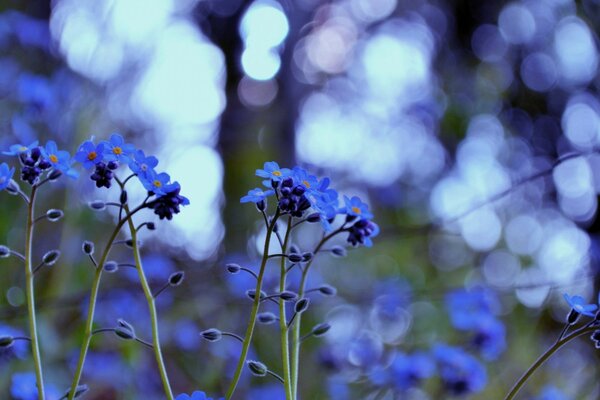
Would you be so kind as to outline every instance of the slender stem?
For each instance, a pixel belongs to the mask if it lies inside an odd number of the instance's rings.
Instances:
[[[558,340],[544,353],[537,359],[515,384],[504,400],[513,400],[521,388],[537,369],[559,349],[570,341],[578,337],[599,329],[599,326],[590,326],[589,324]]]
[[[245,340],[238,335],[234,333],[228,332],[222,332],[221,334],[224,336],[228,336],[234,338],[240,342],[243,343],[244,341]]]
[[[75,394],[81,378],[86,357],[91,341],[93,335],[92,331],[96,304],[104,265],[107,260],[113,245],[122,227],[129,218],[144,207],[140,206],[127,215],[125,219],[119,220],[108,241],[104,249],[99,262],[96,266],[94,279],[92,284],[85,327],[84,338],[76,370],[69,393],[68,400],[73,400]]]
[[[249,321],[244,338],[240,355],[236,369],[231,383],[226,394],[226,399],[230,400],[233,395],[242,373],[252,338],[260,303],[260,295],[255,295]],[[268,257],[271,238],[275,224],[279,216],[279,211],[278,209],[270,224],[268,224],[267,229],[261,264],[257,278],[255,293],[261,293],[263,278]]]
[[[32,268],[32,247],[34,228],[34,217],[35,199],[37,188],[35,184],[32,189],[28,206],[28,217],[26,230],[25,249],[25,260],[26,290],[29,325],[31,341],[31,346],[35,369],[37,390],[39,400],[45,400],[45,395],[44,384],[38,335],[36,321],[35,299],[34,288],[34,272]]]
[[[266,371],[266,372],[273,377],[285,385],[285,382],[283,378],[274,372],[269,370]]]
[[[291,369],[292,389],[293,399],[297,398],[299,368],[299,353],[301,341],[300,334],[302,316],[298,315],[295,325],[293,325],[291,342]],[[305,292],[306,281],[308,272],[312,264],[320,250],[325,244],[330,239],[344,230],[344,224],[342,226],[328,235],[324,236],[318,244],[313,252],[314,256],[306,265],[304,269],[303,268],[298,294],[298,298],[302,298]]]
[[[288,327],[286,323],[287,319],[286,314],[286,301],[279,301],[279,321],[280,329],[281,351],[283,370],[283,382],[287,400],[293,400],[291,381],[289,349]],[[281,293],[286,290],[286,257],[281,257],[280,272],[280,283],[279,292]],[[285,255],[289,241],[292,224],[292,217],[289,215],[285,236],[283,241],[282,250],[283,255]]]
[[[173,400],[174,398],[167,373],[161,350],[158,326],[158,319],[155,301],[152,291],[149,285],[144,272],[139,249],[137,239],[137,234],[133,220],[129,217],[128,222],[129,228],[133,245],[133,251],[134,259],[137,269],[140,282],[145,295],[149,310],[151,319],[153,342],[153,348],[163,387],[166,396],[168,400]],[[128,205],[124,205],[125,213],[130,215]]]

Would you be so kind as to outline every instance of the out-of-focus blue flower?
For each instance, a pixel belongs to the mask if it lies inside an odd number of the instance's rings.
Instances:
[[[194,391],[191,395],[185,394],[181,394],[177,396],[175,400],[212,400],[212,398],[207,397],[207,396],[204,392],[200,391]]]
[[[149,173],[158,165],[158,159],[153,156],[146,156],[142,150],[137,150],[133,155],[129,164],[129,168],[139,177],[146,178]]]
[[[272,161],[270,162],[265,162],[263,169],[256,169],[256,175],[263,178],[267,178],[273,181],[278,182],[284,178],[290,176],[292,172],[289,168],[280,168],[277,162]]]
[[[85,141],[84,144],[83,142],[74,156],[74,159],[82,164],[85,169],[89,169],[93,167],[103,161],[104,146],[103,142],[96,145],[91,141]]]
[[[108,161],[115,161],[121,163],[129,163],[131,160],[130,156],[136,151],[135,146],[131,144],[125,143],[124,139],[121,135],[117,134],[112,134],[109,140],[104,142],[104,158]]]
[[[278,384],[270,384],[268,385],[259,386],[251,388],[248,395],[247,399],[275,400],[286,400],[285,392],[282,385]]]
[[[9,168],[8,164],[4,163],[3,163],[1,164],[0,165],[0,191],[5,189],[9,184],[14,174],[15,170],[15,168]]]
[[[488,318],[499,306],[499,302],[494,292],[481,288],[475,288],[468,291],[464,289],[459,289],[449,292],[445,298],[445,304],[450,316],[451,322],[454,327],[463,330],[471,330],[476,329],[481,320]]]
[[[417,352],[409,355],[405,354],[400,354],[395,357],[389,368],[391,379],[391,383],[401,390],[406,390],[417,385],[423,380],[432,376],[435,370],[435,363],[427,353]]]
[[[506,348],[506,330],[504,324],[498,320],[490,316],[487,317],[480,320],[475,330],[475,335],[473,339],[473,344],[479,349],[482,357],[488,360],[494,360],[498,358]]]
[[[26,358],[28,354],[29,350],[29,346],[28,342],[21,340],[13,342],[12,346],[6,347],[0,349],[0,361],[8,361],[16,357],[22,359]],[[0,325],[0,336],[4,336],[4,335],[16,337],[21,337],[25,336],[24,332],[6,325]]]
[[[569,400],[569,398],[562,392],[555,387],[553,386],[546,386],[542,391],[539,396],[534,399],[537,400]]]
[[[346,400],[351,398],[351,393],[350,389],[345,381],[338,379],[328,379],[327,384],[327,390],[329,398],[339,400]]]
[[[487,374],[484,366],[475,358],[461,349],[443,344],[436,344],[433,349],[434,356],[438,363],[441,378],[444,384],[445,389],[452,395],[466,395],[479,392],[484,389],[487,382]]]
[[[368,205],[362,201],[359,197],[355,196],[351,198],[344,196],[344,202],[345,206],[343,211],[348,215],[365,219],[373,219],[373,214],[369,212]]]
[[[39,143],[38,141],[35,141],[28,146],[27,146],[20,144],[16,144],[12,145],[9,147],[9,151],[5,151],[1,154],[12,156],[17,156],[28,151],[32,150],[32,149],[37,147]]]
[[[292,176],[295,184],[304,186],[307,191],[317,190],[319,183],[317,177],[309,174],[306,170],[297,166],[292,169]]]
[[[16,373],[12,375],[10,391],[13,400],[38,400],[38,392],[36,384],[36,377],[34,373],[30,372],[24,373]],[[57,389],[53,386],[49,384],[45,384],[45,392],[47,399],[54,399],[59,397]]]
[[[250,202],[257,203],[261,201],[264,201],[267,197],[272,195],[274,194],[274,190],[264,190],[259,188],[255,188],[255,189],[250,190],[247,195],[242,197],[240,200],[241,203],[245,203]]]
[[[588,316],[593,317],[595,316],[595,312],[598,307],[596,304],[587,304],[583,297],[575,295],[576,296],[570,296],[566,293],[564,293],[563,296],[565,300],[574,311],[581,314]]]
[[[55,96],[49,81],[46,77],[34,75],[28,73],[24,73],[17,79],[17,92],[19,100],[33,108],[37,111],[43,111],[51,107],[55,102]]]
[[[380,362],[383,355],[383,343],[379,335],[373,332],[365,331],[362,334],[350,342],[348,348],[348,360],[351,364],[364,370],[368,370],[376,366]]]

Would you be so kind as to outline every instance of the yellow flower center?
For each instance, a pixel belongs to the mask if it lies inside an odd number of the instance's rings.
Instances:
[[[58,161],[58,157],[55,155],[53,154],[49,156],[50,161],[54,163],[57,163]]]
[[[97,157],[97,153],[94,151],[90,151],[87,156],[88,160],[92,161],[96,159]]]
[[[20,146],[19,151],[23,152],[24,151],[28,150],[29,149],[25,146]]]
[[[353,208],[352,206],[352,211],[356,214],[361,214],[361,209],[355,206]]]
[[[281,171],[276,170],[278,171],[273,171],[272,173],[273,175],[278,177],[282,176],[282,175]]]
[[[307,181],[305,180],[301,182],[305,185],[303,186],[306,186],[308,188],[310,188],[310,183]]]
[[[114,149],[112,150],[115,155],[121,155],[123,152],[121,147],[116,146],[116,147],[112,148]]]
[[[162,185],[162,184],[159,180],[155,180],[153,183],[154,186],[157,187],[161,187]]]

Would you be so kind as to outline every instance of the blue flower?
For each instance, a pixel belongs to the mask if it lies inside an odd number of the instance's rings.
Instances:
[[[241,203],[245,203],[249,202],[258,203],[265,200],[268,196],[270,196],[274,194],[274,190],[264,190],[259,188],[255,188],[255,189],[250,190],[247,195],[242,197],[240,200]]]
[[[372,242],[371,238],[376,237],[379,233],[380,230],[378,225],[372,221],[365,219],[361,219],[353,224],[348,230],[349,234],[347,240],[351,245],[356,246],[362,244],[367,247],[372,247]]]
[[[506,348],[506,342],[505,338],[506,334],[506,330],[504,324],[495,318],[489,316],[478,321],[478,324],[474,331],[475,334],[472,341],[475,346],[481,353],[482,357],[488,360],[496,360]]]
[[[8,164],[4,163],[0,164],[0,191],[6,189],[10,183],[15,171],[15,168],[9,168]]]
[[[292,171],[287,168],[283,168],[283,169],[279,167],[278,163],[273,161],[269,162],[265,162],[263,169],[256,169],[256,175],[263,178],[267,178],[273,181],[278,182],[282,180],[282,179],[291,175]]]
[[[38,392],[36,384],[36,377],[34,373],[30,372],[24,373],[14,373],[11,379],[11,383],[10,392],[13,400],[38,400]],[[58,398],[59,394],[55,387],[48,384],[46,384],[45,392],[47,398]]]
[[[121,135],[117,134],[113,134],[108,141],[103,142],[104,144],[104,156],[106,160],[110,161],[114,161],[126,163],[130,162],[130,157],[136,150],[134,145],[125,143],[124,139]]]
[[[207,396],[204,392],[200,391],[194,391],[191,395],[185,394],[180,394],[174,399],[177,400],[212,400],[212,398],[207,397]]]
[[[57,146],[55,142],[51,140],[47,142],[46,146],[40,148],[42,155],[51,165],[54,168],[73,178],[77,178],[78,174],[76,171],[71,168],[72,163],[70,154],[66,151],[62,150],[58,150]]]
[[[20,144],[16,144],[12,145],[9,147],[9,151],[4,151],[3,154],[6,155],[13,156],[17,156],[21,154],[22,153],[29,151],[38,146],[39,141],[35,141],[28,146],[27,146]]]
[[[93,167],[99,163],[103,161],[104,146],[103,142],[96,145],[91,141],[85,141],[79,148],[75,155],[74,154],[74,159],[82,164],[85,169],[89,169]]]
[[[145,178],[149,175],[158,164],[158,159],[153,156],[148,156],[147,158],[142,150],[137,150],[133,155],[129,163],[129,167],[138,177]]]
[[[317,190],[319,184],[317,176],[310,175],[307,171],[300,167],[297,166],[293,168],[292,174],[291,174],[294,180],[295,185],[300,185],[304,186],[307,191]]]
[[[487,374],[483,365],[475,358],[461,349],[443,344],[436,344],[433,349],[433,354],[439,365],[440,373],[445,389],[453,395],[466,395],[478,392],[484,389],[487,382]]]
[[[374,215],[369,212],[367,204],[362,202],[360,198],[356,196],[349,198],[346,196],[344,196],[344,200],[345,206],[344,210],[347,215],[357,217],[364,219],[372,219]]]
[[[468,291],[464,289],[459,289],[449,292],[445,297],[445,304],[447,309],[453,326],[458,329],[463,330],[475,330],[480,325],[481,321],[489,317],[499,306],[499,301],[492,291],[481,288],[475,288]]]
[[[563,296],[565,300],[575,312],[588,316],[593,317],[595,316],[595,311],[597,310],[598,306],[594,304],[586,304],[585,300],[580,296],[570,296],[566,293],[564,293]]]
[[[556,388],[552,386],[546,386],[542,391],[539,396],[534,399],[537,400],[568,400],[568,397],[562,392]]]
[[[401,354],[395,357],[390,367],[391,382],[400,390],[406,390],[416,386],[423,380],[432,376],[435,370],[435,364],[428,354],[420,352],[417,352],[411,355]]]
[[[140,181],[148,192],[152,192],[158,197],[166,195],[167,193],[175,190],[175,187],[170,182],[170,176],[166,173],[157,173],[153,170],[148,170],[147,173],[142,176],[139,176]]]
[[[308,197],[314,210],[319,213],[322,226],[325,231],[331,231],[331,223],[337,214],[339,204],[337,191],[329,188],[330,179],[326,177],[320,181],[315,190],[307,194]]]

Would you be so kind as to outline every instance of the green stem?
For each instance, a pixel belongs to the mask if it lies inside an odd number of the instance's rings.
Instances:
[[[131,216],[142,208],[138,207],[129,215],[119,221],[111,235],[104,249],[99,262],[96,268],[89,301],[87,317],[85,327],[84,340],[82,345],[76,370],[69,393],[68,400],[73,400],[83,372],[84,365],[93,335],[92,331],[93,327],[94,317],[98,294],[104,265],[107,260],[113,245],[121,229]]]
[[[153,343],[153,349],[158,367],[165,394],[168,400],[173,400],[174,398],[167,373],[162,354],[159,337],[158,320],[155,299],[144,272],[139,250],[137,238],[137,233],[132,218],[127,218],[128,222],[133,246],[133,251],[134,259],[139,278],[149,309],[151,320]],[[129,215],[129,209],[127,205],[124,205],[125,212]]]
[[[295,323],[292,326],[291,362],[291,371],[292,399],[297,399],[299,367],[299,354],[301,341],[300,334],[302,314],[297,315]],[[334,236],[343,231],[343,226],[332,233],[323,237],[316,247],[313,253],[314,255],[312,259],[307,264],[302,272],[302,274],[298,292],[298,298],[302,298],[305,293],[305,289],[308,272],[316,256],[326,242]]]
[[[535,363],[527,370],[515,384],[504,400],[513,400],[519,391],[526,382],[541,365],[554,354],[557,350],[570,341],[578,337],[599,329],[599,326],[585,326],[579,329],[559,340],[537,359]]]
[[[30,199],[28,203],[28,215],[26,231],[25,246],[25,258],[26,292],[28,312],[29,325],[31,341],[31,348],[34,362],[38,395],[39,400],[45,400],[45,393],[39,343],[36,320],[34,284],[34,275],[32,265],[32,247],[35,216],[34,218],[35,200],[37,186],[34,185],[31,192]]]
[[[280,299],[279,304],[279,319],[281,343],[283,372],[283,382],[286,394],[286,400],[293,400],[290,370],[289,346],[286,310],[286,302]],[[281,256],[280,277],[280,284],[279,291],[280,293],[286,290],[286,258]],[[292,216],[288,217],[288,223],[282,247],[282,253],[285,254],[287,249],[291,230]]]
[[[270,243],[273,230],[279,216],[279,211],[278,209],[267,229],[262,259],[256,285],[255,291],[256,295],[254,299],[249,322],[246,331],[239,360],[231,383],[226,394],[226,399],[230,400],[235,390],[241,376],[244,366],[252,338],[260,303],[260,292],[262,288],[262,283],[266,265],[268,260]]]

